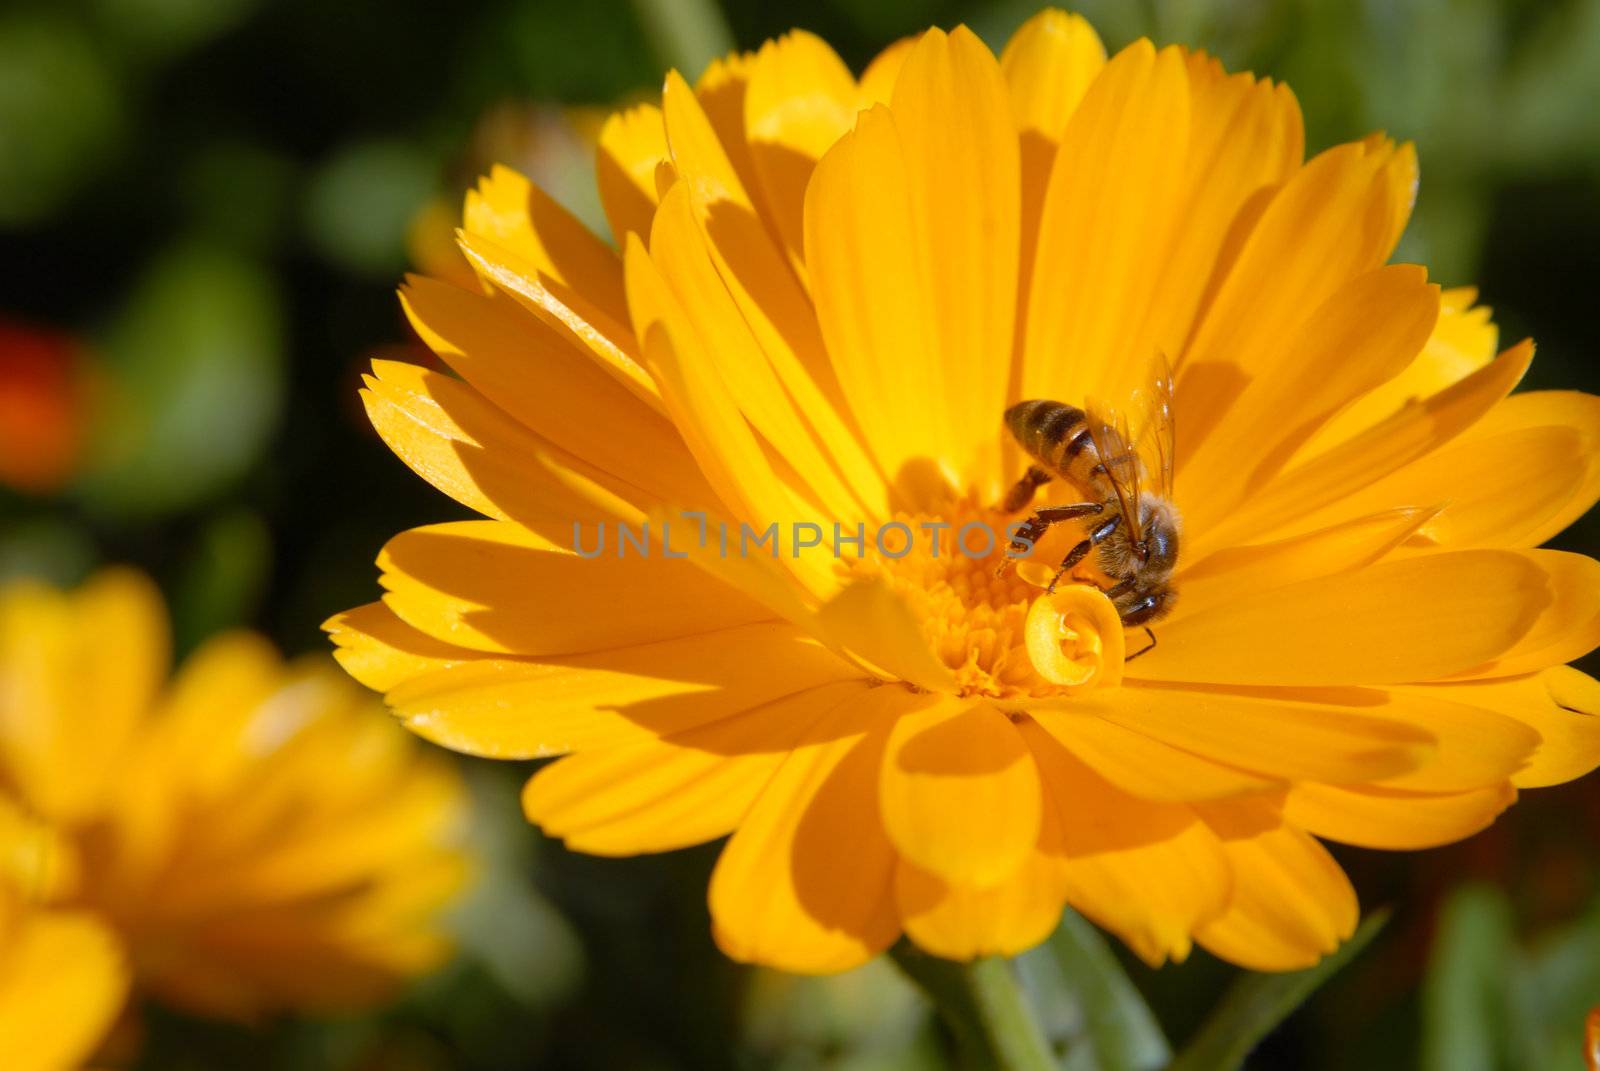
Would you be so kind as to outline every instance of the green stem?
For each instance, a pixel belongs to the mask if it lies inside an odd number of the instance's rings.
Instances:
[[[1380,910],[1369,914],[1352,937],[1333,953],[1309,969],[1287,973],[1245,973],[1239,977],[1192,1040],[1169,1067],[1167,1071],[1238,1071],[1253,1048],[1294,1011],[1312,992],[1365,948],[1388,920],[1388,911]]]
[[[1010,961],[997,957],[986,957],[965,966],[967,981],[986,1034],[1003,1069],[1046,1069],[1053,1071],[1056,1065],[1047,1043],[1023,997]]]
[[[1010,961],[992,956],[964,964],[931,957],[903,941],[890,952],[899,966],[923,989],[941,1011],[967,1064],[976,1067],[995,1068],[999,1071],[1056,1071],[1058,1064],[1022,993]]]

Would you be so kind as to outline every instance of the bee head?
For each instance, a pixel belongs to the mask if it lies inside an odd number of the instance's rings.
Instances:
[[[1122,622],[1127,627],[1140,626],[1161,618],[1170,612],[1176,601],[1176,593],[1172,588],[1163,587],[1153,590],[1144,591],[1138,590],[1130,591],[1127,596],[1114,600]]]
[[[1141,572],[1147,575],[1163,577],[1170,575],[1176,565],[1179,551],[1179,524],[1176,512],[1170,504],[1161,499],[1151,498],[1145,502],[1142,519],[1143,538],[1133,549],[1142,566]]]

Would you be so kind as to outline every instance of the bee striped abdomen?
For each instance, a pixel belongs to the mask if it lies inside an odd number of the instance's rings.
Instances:
[[[1084,411],[1074,406],[1050,400],[1030,400],[1010,407],[1005,414],[1006,424],[1018,443],[1042,466],[1053,474],[1068,478],[1081,477],[1098,461]]]

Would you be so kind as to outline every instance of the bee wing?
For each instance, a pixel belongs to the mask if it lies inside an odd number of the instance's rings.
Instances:
[[[1129,435],[1126,417],[1099,399],[1087,399],[1085,408],[1088,431],[1106,475],[1116,495],[1127,534],[1136,543],[1143,538],[1140,512],[1141,492],[1141,461]]]
[[[1165,498],[1171,498],[1173,483],[1175,435],[1173,417],[1173,377],[1170,364],[1165,355],[1158,352],[1151,365],[1146,386],[1140,393],[1144,414],[1138,441],[1140,452],[1152,462],[1151,468],[1156,473],[1158,493]]]

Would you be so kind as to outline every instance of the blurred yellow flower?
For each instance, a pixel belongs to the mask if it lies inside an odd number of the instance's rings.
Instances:
[[[195,1013],[248,1020],[283,1010],[328,1011],[381,1000],[403,981],[438,964],[448,950],[437,916],[463,880],[465,861],[455,844],[464,815],[464,792],[451,763],[422,750],[330,665],[284,664],[263,638],[245,633],[223,635],[204,644],[167,685],[168,631],[157,591],[131,570],[108,570],[70,594],[25,581],[0,590],[0,843],[7,881],[0,903],[0,1021],[57,1022],[62,1030],[0,1031],[0,1067],[67,1066],[100,1039],[96,1028],[120,1011],[125,969],[139,991]],[[71,972],[43,968],[66,941],[76,945]]]
[[[28,819],[10,800],[0,799],[0,1065],[12,1071],[52,1071],[79,1066],[98,1046],[121,1010],[129,982],[124,955],[107,923],[87,911],[49,907],[43,902],[70,878],[68,856],[48,828]]]
[[[856,78],[821,39],[798,32],[713,65],[694,87],[670,73],[660,101],[613,115],[601,134],[597,182],[620,255],[517,173],[498,167],[468,196],[460,245],[485,286],[461,288],[413,277],[401,294],[414,327],[460,378],[376,362],[364,397],[374,425],[407,465],[483,518],[402,532],[380,555],[384,598],[329,622],[341,662],[419,734],[454,749],[503,759],[566,755],[535,774],[524,796],[528,816],[576,850],[615,855],[666,850],[731,834],[709,885],[716,940],[731,957],[816,973],[853,967],[904,935],[948,958],[1014,953],[1044,938],[1070,903],[1154,963],[1187,956],[1194,941],[1248,968],[1289,969],[1312,963],[1351,933],[1359,913],[1353,888],[1318,838],[1397,850],[1437,845],[1481,830],[1525,788],[1569,780],[1600,764],[1600,687],[1564,664],[1600,643],[1600,563],[1537,547],[1600,495],[1600,399],[1569,393],[1511,394],[1533,352],[1525,341],[1496,356],[1496,331],[1469,291],[1440,291],[1417,265],[1388,265],[1418,185],[1414,150],[1377,136],[1304,159],[1301,113],[1289,90],[1184,50],[1136,42],[1109,60],[1086,22],[1052,10],[1025,24],[998,59],[965,28],[896,44]],[[1173,611],[1152,651],[1088,585],[1042,594],[1029,567],[998,578],[998,557],[951,553],[949,538],[1006,522],[995,506],[1026,464],[1000,417],[1019,398],[1125,398],[1160,352],[1177,370],[1175,504],[1185,518]],[[654,525],[652,554],[615,543],[596,555],[597,529]],[[860,555],[887,528],[910,540]],[[1083,496],[1057,479],[1050,502]]]

